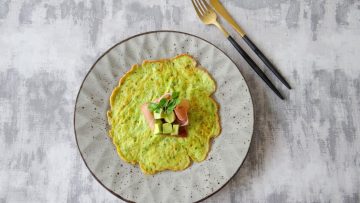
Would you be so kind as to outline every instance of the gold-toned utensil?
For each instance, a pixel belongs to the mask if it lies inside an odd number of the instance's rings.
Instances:
[[[229,34],[226,30],[217,20],[217,16],[215,12],[205,0],[192,0],[193,5],[198,16],[204,24],[209,25],[214,25],[220,29],[226,37],[252,68],[262,79],[283,101],[285,99],[269,79],[250,57],[239,45]]]
[[[210,3],[219,14],[236,30],[247,44],[264,63],[273,73],[288,89],[291,89],[291,86],[289,84],[272,63],[267,58],[257,47],[250,39],[246,34],[244,30],[238,25],[228,12],[219,1],[220,0],[210,0]]]

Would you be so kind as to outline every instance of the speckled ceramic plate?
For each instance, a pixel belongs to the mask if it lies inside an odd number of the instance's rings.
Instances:
[[[76,102],[74,116],[75,135],[79,150],[86,165],[92,174],[105,188],[118,197],[126,201],[145,202],[194,202],[202,200],[210,196],[222,188],[236,173],[247,155],[253,132],[253,103],[246,82],[234,63],[219,49],[210,43],[198,37],[185,33],[169,31],[158,31],[136,35],[117,44],[111,48],[97,60],[86,76],[79,91]],[[165,171],[151,176],[143,174],[138,167],[126,163],[119,158],[113,145],[107,134],[108,130],[106,112],[109,108],[109,98],[113,89],[118,83],[119,78],[128,71],[132,64],[139,63],[146,59],[170,58],[182,53],[188,53],[210,72],[217,82],[217,88],[214,97],[220,105],[220,113],[222,130],[221,135],[214,139],[208,157],[202,163],[194,163],[186,170],[177,172],[171,171]]]

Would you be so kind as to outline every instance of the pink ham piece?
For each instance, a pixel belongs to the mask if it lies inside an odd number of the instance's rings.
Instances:
[[[148,103],[146,103],[141,106],[141,111],[142,111],[149,126],[153,131],[154,127],[155,121],[153,114],[148,108]]]
[[[174,109],[179,125],[180,123],[180,126],[184,126],[188,125],[188,117],[187,113],[190,105],[188,100],[184,99],[175,107],[175,111]]]

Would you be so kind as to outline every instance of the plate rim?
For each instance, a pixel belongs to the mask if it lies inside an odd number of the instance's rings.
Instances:
[[[236,175],[247,158],[250,150],[254,132],[255,121],[255,117],[253,97],[251,91],[245,78],[238,66],[224,51],[214,44],[203,38],[196,35],[185,32],[173,30],[154,30],[140,33],[126,38],[115,44],[108,49],[102,54],[101,54],[93,64],[84,77],[79,88],[74,105],[73,119],[73,123],[74,135],[77,147],[84,164],[90,173],[95,179],[98,183],[112,194],[118,198],[126,202],[134,202],[123,197],[104,185],[96,176],[92,170],[90,169],[85,160],[79,146],[78,141],[75,125],[76,122],[75,119],[77,107],[77,104],[80,92],[86,79],[90,73],[99,61],[108,53],[117,46],[127,41],[140,36],[155,33],[172,33],[183,34],[200,39],[208,43],[224,54],[237,68],[237,69],[244,79],[249,93],[253,111],[253,123],[249,146],[247,150],[244,158],[238,168],[232,176],[218,189],[212,192],[212,193],[195,202],[201,202],[207,199],[217,193],[225,187]]]

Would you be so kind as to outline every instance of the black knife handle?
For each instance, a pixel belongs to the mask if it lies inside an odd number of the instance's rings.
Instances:
[[[288,89],[291,89],[291,87],[287,81],[285,79],[278,71],[276,68],[267,58],[257,47],[250,39],[250,38],[246,36],[248,35],[244,35],[243,38],[244,40],[248,45],[255,53],[264,63],[274,74]]]
[[[228,39],[231,43],[242,56],[251,67],[262,79],[283,101],[285,99],[269,79],[264,73],[256,64],[250,57],[239,45],[231,36],[228,36]]]

